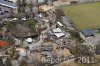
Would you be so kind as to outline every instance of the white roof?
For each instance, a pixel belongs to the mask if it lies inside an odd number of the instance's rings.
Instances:
[[[25,41],[30,42],[34,41],[31,39],[33,38],[29,38]]]
[[[57,33],[61,32],[63,31],[59,28],[57,28],[52,30],[54,31],[52,32]]]
[[[56,23],[60,26],[64,26],[59,22]]]
[[[14,18],[11,20],[18,20],[18,18]]]
[[[23,19],[22,17],[22,20],[26,20],[25,16]]]
[[[58,38],[59,38],[65,35],[63,32],[61,33],[54,33],[54,35]]]
[[[53,30],[54,33],[53,34],[58,38],[59,38],[65,35],[60,28],[57,28]]]

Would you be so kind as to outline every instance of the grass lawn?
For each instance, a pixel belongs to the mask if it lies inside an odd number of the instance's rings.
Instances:
[[[82,4],[74,5],[63,7],[62,8],[67,16],[71,19],[79,30],[80,30],[88,28],[93,29],[100,27],[100,2],[94,2],[96,3],[92,3]]]

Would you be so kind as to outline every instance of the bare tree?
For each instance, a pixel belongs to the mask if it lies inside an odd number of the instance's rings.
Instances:
[[[27,5],[26,0],[21,0],[23,1],[19,0],[17,1],[17,5],[18,13],[24,13],[25,12],[25,8]]]
[[[21,11],[21,1],[19,0],[17,0],[17,8],[19,14]]]

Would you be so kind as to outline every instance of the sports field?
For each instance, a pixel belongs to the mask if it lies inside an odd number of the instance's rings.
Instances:
[[[88,28],[92,29],[99,28],[100,26],[100,2],[96,2],[94,3],[90,3],[84,4],[74,5],[63,7],[62,8],[67,16],[71,19],[79,30],[85,29]]]

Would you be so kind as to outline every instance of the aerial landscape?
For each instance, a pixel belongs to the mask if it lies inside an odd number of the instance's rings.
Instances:
[[[0,66],[100,66],[100,0],[0,0]]]

